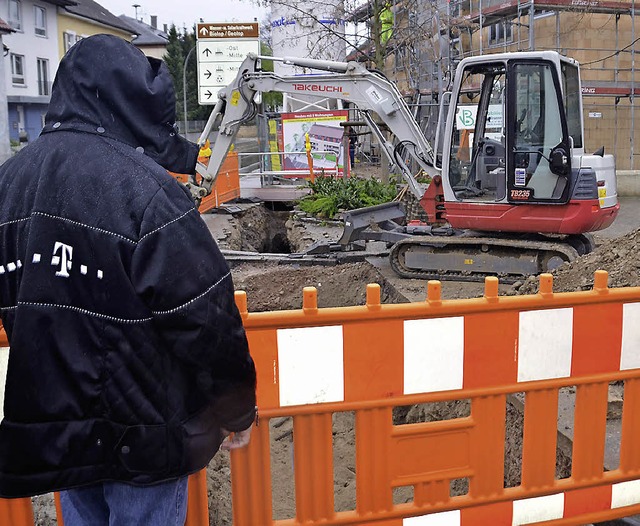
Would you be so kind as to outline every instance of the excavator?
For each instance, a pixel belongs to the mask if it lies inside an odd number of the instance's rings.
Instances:
[[[486,275],[497,275],[507,283],[553,269],[595,249],[592,232],[608,227],[619,213],[614,158],[602,149],[592,154],[585,153],[580,71],[578,62],[550,50],[496,54],[465,58],[457,66],[451,89],[441,96],[438,130],[434,146],[428,141],[395,84],[378,71],[370,70],[358,62],[339,62],[300,58],[247,56],[232,83],[222,89],[198,142],[202,145],[217,126],[209,164],[198,163],[196,175],[185,182],[196,202],[208,194],[241,124],[255,118],[262,93],[270,91],[343,100],[356,108],[378,141],[389,162],[398,167],[407,186],[426,213],[426,222],[407,221],[401,205],[394,202],[344,213],[344,233],[336,245],[311,248],[309,254],[351,249],[369,240],[386,241],[393,270],[402,277],[428,279],[483,280]],[[276,60],[321,72],[283,77],[261,69],[262,60]],[[389,140],[382,128],[392,132]],[[428,184],[418,182],[426,177]]]

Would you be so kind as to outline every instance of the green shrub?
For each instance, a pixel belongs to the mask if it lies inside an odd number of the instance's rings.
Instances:
[[[397,194],[395,182],[386,184],[372,178],[346,177],[338,177],[330,176],[317,178],[314,182],[309,182],[312,193],[300,200],[299,205],[300,209],[309,214],[323,218],[333,218],[339,211],[356,209],[392,201]]]

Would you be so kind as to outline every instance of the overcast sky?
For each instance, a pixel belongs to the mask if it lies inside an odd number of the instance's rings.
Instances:
[[[144,22],[149,23],[151,15],[158,15],[158,28],[162,29],[164,24],[170,27],[172,23],[179,27],[185,26],[189,28],[201,18],[206,22],[252,22],[256,17],[261,24],[268,13],[267,9],[258,7],[250,0],[95,0],[117,17],[123,14],[135,18],[136,10],[132,5],[137,4],[138,19],[142,18]]]

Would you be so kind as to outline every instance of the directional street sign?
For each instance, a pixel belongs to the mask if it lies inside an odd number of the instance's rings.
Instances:
[[[199,101],[200,105],[216,104],[218,90],[233,81],[242,62],[250,52],[259,53],[258,23],[199,23],[197,28],[198,86]]]

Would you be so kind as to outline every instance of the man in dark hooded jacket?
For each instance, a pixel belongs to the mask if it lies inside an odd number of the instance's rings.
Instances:
[[[232,433],[222,447],[232,448],[246,444],[255,415],[255,371],[234,297],[230,271],[185,188],[166,172],[193,173],[199,148],[175,133],[175,96],[170,75],[163,61],[146,57],[126,41],[109,35],[95,35],[76,43],[60,63],[42,136],[0,167],[0,312],[10,345],[3,420],[0,424],[0,497],[22,497],[61,489],[65,525],[84,524],[183,524],[186,499],[186,475],[206,467],[228,433]]]

